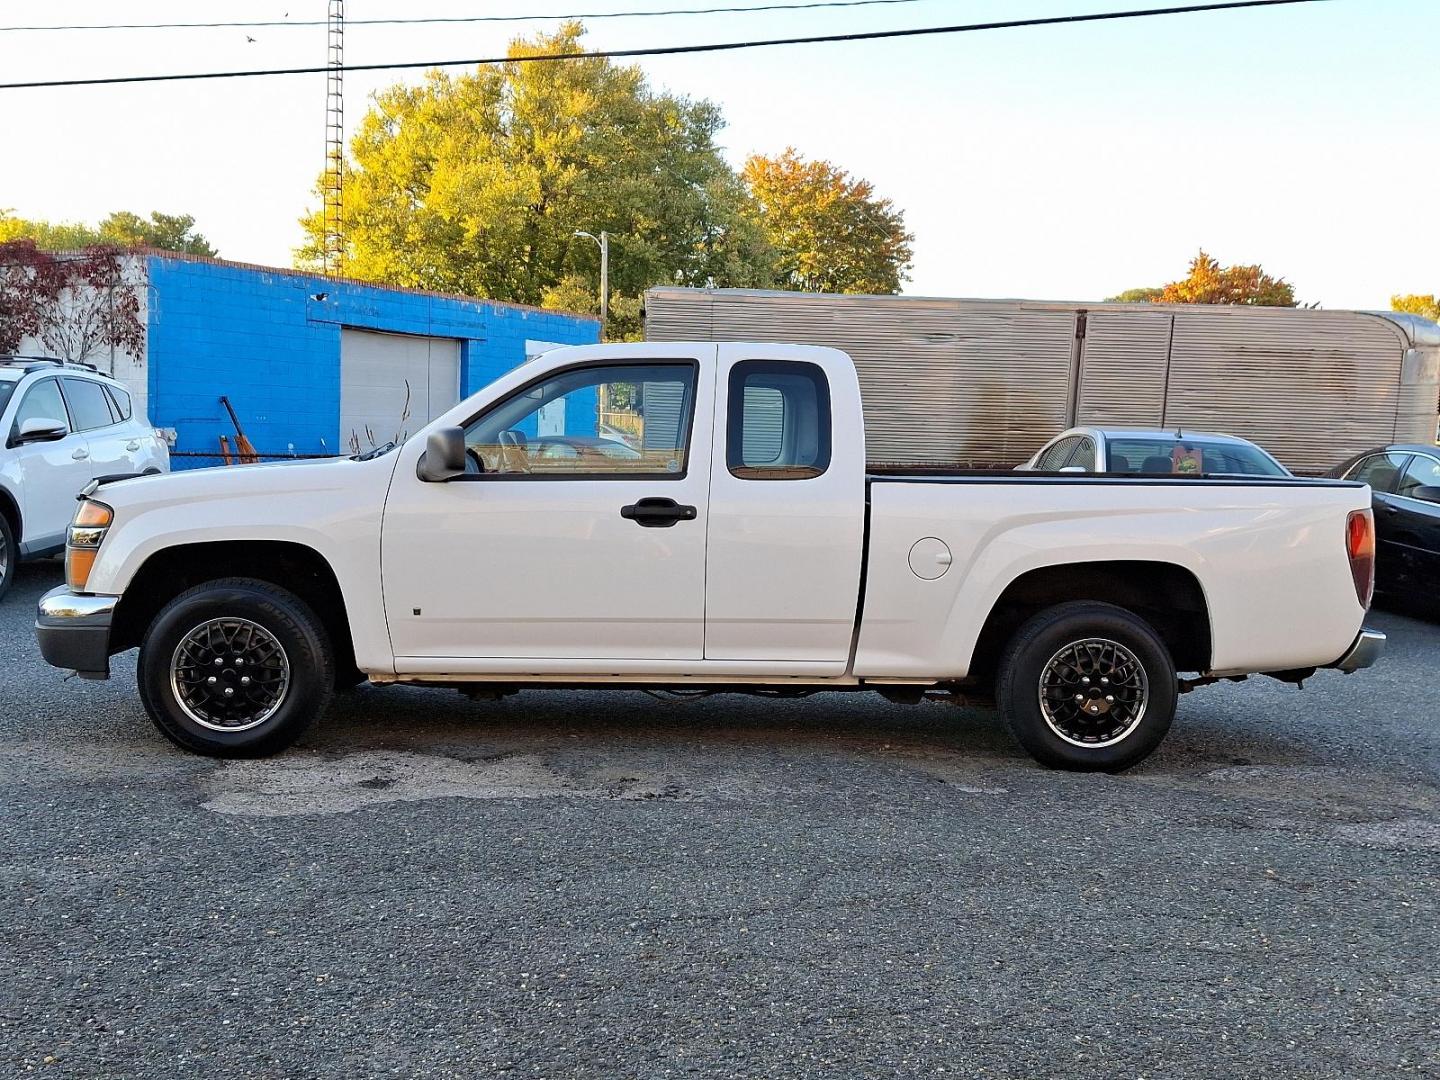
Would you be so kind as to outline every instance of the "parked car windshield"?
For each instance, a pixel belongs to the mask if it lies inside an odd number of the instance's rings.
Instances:
[[[1217,442],[1203,439],[1146,436],[1114,438],[1107,441],[1107,472],[1152,475],[1217,475],[1288,476],[1286,470],[1256,447],[1242,443]]]

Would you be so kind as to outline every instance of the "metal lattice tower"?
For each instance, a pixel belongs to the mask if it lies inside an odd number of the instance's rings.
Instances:
[[[345,249],[343,217],[343,184],[345,157],[344,130],[343,77],[344,0],[328,0],[326,143],[326,164],[323,185],[324,238],[323,257],[324,270],[328,274],[342,273]]]

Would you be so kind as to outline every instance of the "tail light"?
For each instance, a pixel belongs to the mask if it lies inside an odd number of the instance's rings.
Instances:
[[[1369,608],[1373,595],[1375,576],[1375,534],[1373,514],[1370,509],[1351,512],[1347,520],[1347,552],[1357,596],[1362,607]]]

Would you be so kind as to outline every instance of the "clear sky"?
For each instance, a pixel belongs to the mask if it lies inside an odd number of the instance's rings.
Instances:
[[[1331,0],[1298,6],[1120,22],[646,60],[643,66],[658,86],[720,103],[729,122],[722,141],[737,166],[751,152],[776,152],[790,144],[870,179],[903,209],[917,239],[912,294],[1089,299],[1178,277],[1201,245],[1224,263],[1257,262],[1294,282],[1300,299],[1334,307],[1383,308],[1392,292],[1440,292],[1440,0]],[[288,266],[323,158],[324,77],[309,75],[260,80],[0,92],[5,152],[0,158],[0,205],[24,216],[92,221],[117,208],[191,213],[224,257]],[[325,29],[309,28],[0,33],[0,80],[323,64]],[[1129,0],[920,0],[875,8],[591,21],[589,47],[624,47],[981,21],[1160,5]],[[0,24],[324,17],[325,0],[0,0]],[[549,23],[349,28],[345,43],[350,63],[478,57],[500,53],[509,38]],[[711,6],[702,0],[348,0],[347,16],[558,13]],[[418,73],[347,75],[347,112],[353,126],[376,88]]]

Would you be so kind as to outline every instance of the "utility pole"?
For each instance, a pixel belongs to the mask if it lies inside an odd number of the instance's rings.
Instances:
[[[602,230],[598,237],[586,231],[576,230],[574,236],[588,238],[597,243],[600,250],[600,284],[599,289],[600,315],[603,331],[608,321],[608,233]]]
[[[342,273],[345,248],[343,217],[344,134],[343,67],[344,0],[329,0],[327,22],[327,57],[326,166],[323,188],[323,216],[324,220],[323,267],[327,276]]]

